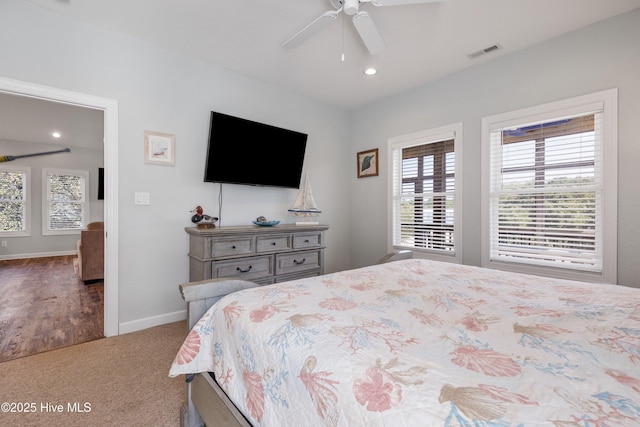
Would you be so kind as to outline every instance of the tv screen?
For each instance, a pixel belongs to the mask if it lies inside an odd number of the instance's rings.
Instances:
[[[212,111],[211,116],[204,182],[230,183],[260,186],[270,186],[292,188],[299,188],[306,146],[307,134],[281,128]]]

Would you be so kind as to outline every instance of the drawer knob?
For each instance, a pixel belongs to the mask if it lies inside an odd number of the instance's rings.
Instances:
[[[244,270],[239,267],[238,266],[236,270],[241,273],[245,273],[249,272],[252,268],[251,264],[247,269]]]
[[[230,248],[235,249],[236,249],[236,246],[234,245]]]
[[[276,242],[272,242],[272,246],[276,246],[278,244]]]
[[[294,259],[294,261],[293,259],[294,264],[299,265],[303,264],[306,260],[306,258],[304,258],[300,261]]]
[[[310,242],[309,239],[307,239],[303,242],[305,243],[309,243]]]

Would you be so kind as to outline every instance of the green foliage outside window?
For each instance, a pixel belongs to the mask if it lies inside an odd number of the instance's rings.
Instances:
[[[24,231],[25,225],[24,214],[24,194],[25,176],[22,172],[4,171],[0,171],[0,231]]]
[[[84,177],[75,175],[49,175],[49,227],[51,230],[72,229],[82,229],[83,227]]]
[[[538,246],[543,243],[548,247],[570,249],[593,250],[595,245],[596,211],[596,193],[586,188],[594,184],[593,178],[575,178],[559,177],[550,181],[547,186],[560,188],[565,187],[577,189],[584,187],[584,190],[537,193],[525,192],[500,196],[498,204],[500,229],[499,240],[501,244],[512,244]],[[518,190],[532,187],[531,183],[521,183],[517,185],[513,185],[507,190]]]

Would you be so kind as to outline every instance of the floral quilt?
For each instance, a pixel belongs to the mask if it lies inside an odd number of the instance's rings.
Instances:
[[[640,426],[640,290],[615,285],[593,284],[530,276],[459,265],[414,259],[250,289],[230,294],[214,305],[190,331],[171,368],[170,376],[214,371],[216,380],[254,426],[270,426]]]

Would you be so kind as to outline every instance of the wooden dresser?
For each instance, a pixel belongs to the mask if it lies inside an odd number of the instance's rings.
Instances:
[[[199,229],[195,227],[184,228],[190,237],[189,253],[190,267],[190,281],[198,281],[212,278],[229,277],[251,281],[263,285],[306,277],[319,275],[324,273],[325,232],[329,227],[325,225],[312,225],[308,226],[288,224],[280,224],[272,227],[252,226],[232,226],[209,229]]]

